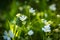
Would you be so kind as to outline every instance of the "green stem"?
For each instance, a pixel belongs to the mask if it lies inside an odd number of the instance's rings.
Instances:
[[[31,35],[30,38],[32,40]]]

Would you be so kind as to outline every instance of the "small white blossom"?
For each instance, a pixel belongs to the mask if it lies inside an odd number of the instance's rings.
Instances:
[[[23,21],[25,21],[27,18],[27,16],[23,15],[21,17],[20,15],[20,20]]]
[[[8,31],[10,32],[4,31],[4,36],[2,37],[6,40],[12,40],[10,39],[14,37],[14,35],[11,30]]]
[[[32,8],[30,8],[29,11],[31,13],[35,13],[35,10]]]
[[[28,36],[29,34],[30,36],[34,34],[33,30],[31,30],[28,32]]]
[[[49,9],[53,11],[57,10],[56,9],[56,4],[53,4],[49,6]]]
[[[11,40],[11,38],[7,36],[3,36],[4,39],[7,40]]]
[[[11,38],[9,37],[7,37],[7,40],[11,40]]]
[[[46,25],[41,29],[45,32],[50,32],[51,31],[50,26],[51,25]]]
[[[4,31],[4,35],[8,35],[7,31]]]
[[[5,39],[9,38],[7,36],[3,36],[4,40]]]
[[[9,30],[9,34],[12,39],[14,36],[14,35],[11,30]]]

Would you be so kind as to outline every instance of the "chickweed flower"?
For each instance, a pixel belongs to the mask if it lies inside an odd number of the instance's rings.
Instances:
[[[32,8],[30,8],[29,11],[31,13],[35,13],[35,10]]]
[[[56,9],[56,4],[53,4],[49,6],[49,9],[53,11],[57,10]]]
[[[29,34],[30,36],[34,34],[33,30],[31,30],[28,32],[28,36]]]
[[[2,37],[6,40],[12,40],[10,39],[14,37],[14,35],[11,30],[8,31],[10,32],[4,31],[4,36]]]
[[[10,35],[11,39],[12,37],[13,39],[14,35],[10,29],[8,34]]]
[[[23,21],[25,21],[27,18],[27,16],[23,15],[21,17],[20,15],[20,20]]]
[[[50,32],[51,31],[50,26],[51,25],[46,25],[41,29],[45,32]]]

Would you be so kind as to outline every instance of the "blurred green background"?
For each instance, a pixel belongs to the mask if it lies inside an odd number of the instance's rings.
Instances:
[[[3,37],[2,38],[4,30],[7,30],[8,31],[9,30],[9,27],[8,26],[9,26],[9,22],[8,21],[12,21],[15,17],[17,13],[21,11],[18,10],[19,6],[26,6],[26,5],[29,5],[35,9],[36,9],[36,12],[44,12],[47,11],[48,14],[50,12],[51,14],[50,17],[48,17],[48,20],[49,20],[49,18],[52,18],[56,24],[53,24],[53,27],[54,25],[57,27],[57,24],[58,22],[60,23],[60,18],[58,18],[59,21],[57,21],[55,20],[56,16],[54,16],[54,17],[52,16],[51,15],[57,15],[58,14],[60,15],[60,0],[47,0],[47,1],[46,0],[0,0],[0,40],[3,40]],[[40,34],[39,31],[38,32],[36,32],[36,35],[32,36],[32,40],[42,40],[42,37],[41,36],[39,36]],[[53,40],[60,40],[60,36],[59,36],[60,35],[60,32],[57,33],[52,33],[53,35],[50,36],[53,37]],[[49,7],[51,4],[56,4],[56,11],[49,11]],[[36,26],[40,24],[37,22]],[[24,12],[21,12],[23,14]],[[52,13],[55,13],[55,14],[52,14]],[[20,23],[18,23],[18,26]],[[39,3],[37,1],[39,1]],[[25,9],[24,11],[26,11]],[[34,29],[35,31],[36,29]],[[57,36],[58,38],[56,38]],[[54,39],[55,37],[56,39]],[[33,25],[34,26],[35,24]],[[54,29],[54,28],[51,28]],[[21,34],[21,35],[24,36]],[[31,17],[33,17],[31,16]],[[53,35],[55,35],[53,36]],[[36,38],[36,37],[38,37]],[[53,18],[52,17],[53,17]],[[23,33],[24,34],[24,33]]]

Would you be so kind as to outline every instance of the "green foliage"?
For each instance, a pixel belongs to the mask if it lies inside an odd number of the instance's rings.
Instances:
[[[10,36],[9,35],[7,35],[8,37],[6,39],[9,37],[10,39],[12,39],[12,40],[59,40],[59,36],[60,34],[59,33],[60,33],[60,15],[59,14],[56,14],[57,11],[56,11],[56,8],[54,4],[53,7],[50,7],[50,5],[48,5],[48,2],[51,2],[46,0],[24,0],[24,1],[23,0],[13,0],[9,6],[10,9],[8,10],[8,12],[7,11],[2,11],[4,14],[3,14],[3,17],[1,15],[0,18],[5,20],[4,26],[1,27],[5,29],[3,31],[5,31],[5,30],[8,32],[10,29],[11,31],[14,34],[14,37],[13,38],[10,38]],[[3,34],[2,36],[4,36],[4,32],[2,32]],[[49,7],[50,7],[50,8]],[[52,8],[52,9],[51,9]],[[9,33],[8,33],[9,34]],[[4,37],[3,38],[4,38]]]

